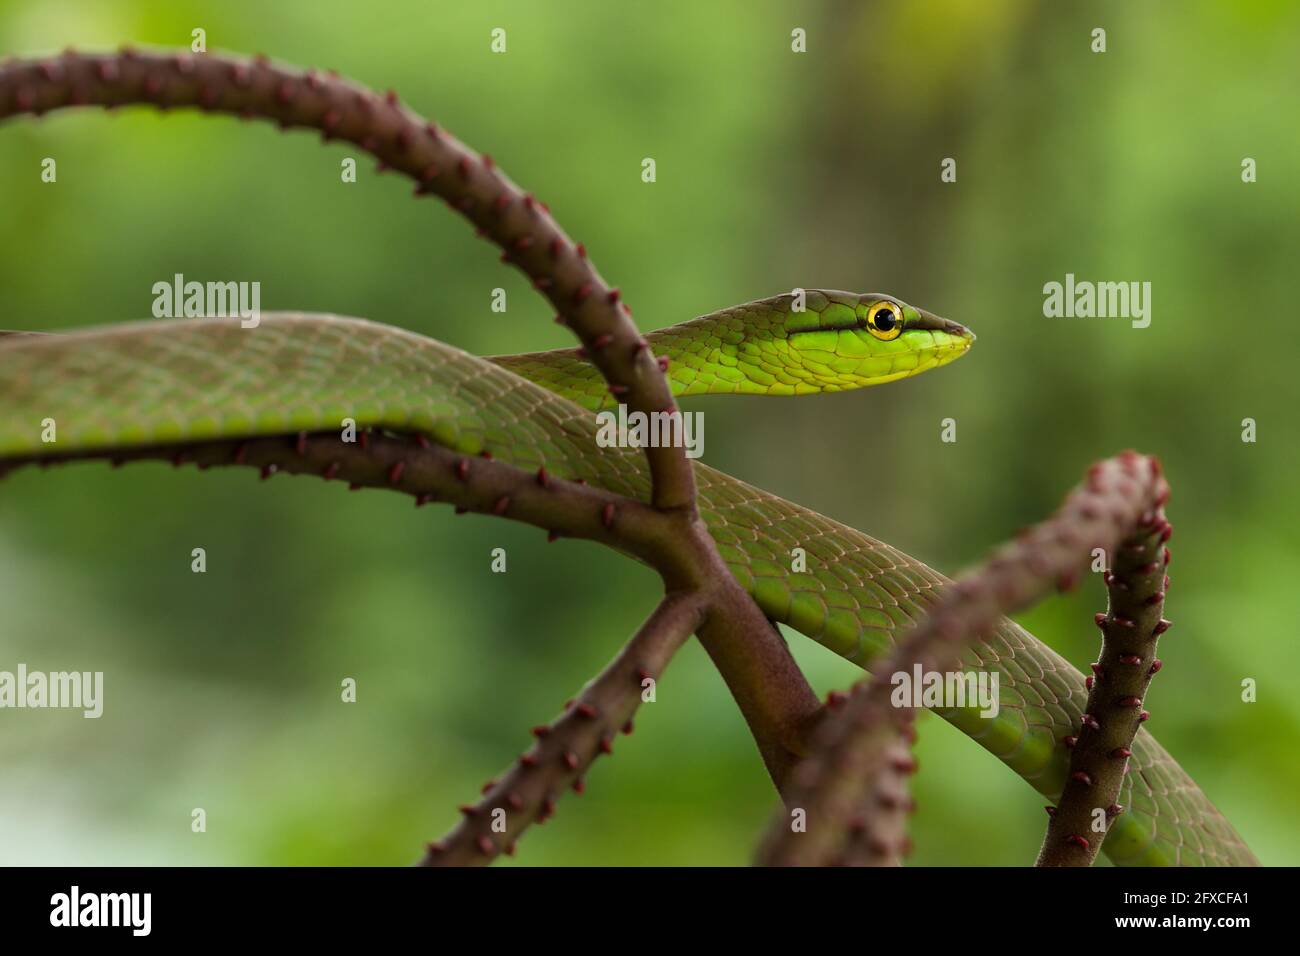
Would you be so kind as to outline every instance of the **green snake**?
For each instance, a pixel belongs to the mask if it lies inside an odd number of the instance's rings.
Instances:
[[[338,429],[344,417],[364,426],[420,435],[464,455],[488,451],[502,461],[647,500],[651,488],[646,460],[638,449],[598,447],[595,411],[612,401],[599,374],[576,349],[483,359],[414,333],[366,321],[325,315],[267,314],[255,330],[225,319],[142,322],[61,335],[0,337],[0,466],[52,455]],[[767,615],[867,669],[925,610],[947,579],[920,562],[859,531],[697,463],[698,507],[726,563]],[[974,338],[967,330],[889,296],[809,290],[749,303],[646,335],[655,355],[668,358],[668,377],[677,396],[711,393],[795,394],[848,389],[889,382],[947,364],[966,352]],[[1086,698],[1084,677],[1074,666],[1008,619],[964,656],[963,666],[998,674],[1001,711],[990,720],[973,708],[939,712],[1053,801],[1061,790],[1069,760],[1061,739],[1076,731]],[[1115,863],[1131,865],[1249,865],[1257,862],[1238,834],[1176,762],[1145,730],[1138,731],[1120,801],[1128,809],[1113,822],[1103,848]],[[807,571],[791,571],[794,548],[806,551]],[[42,442],[42,422],[57,423],[57,443]]]

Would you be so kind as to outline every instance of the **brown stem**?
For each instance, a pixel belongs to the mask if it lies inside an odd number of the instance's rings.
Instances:
[[[956,665],[964,648],[1005,614],[1026,607],[1055,586],[1064,589],[1075,586],[1085,556],[1098,547],[1108,552],[1136,528],[1156,526],[1158,511],[1169,493],[1156,460],[1129,452],[1092,466],[1084,484],[1072,491],[1055,515],[1021,534],[983,564],[946,587],[924,620],[900,639],[893,652],[871,679],[856,685],[846,701],[817,726],[812,754],[796,771],[787,805],[803,809],[807,816],[807,832],[793,831],[783,813],[773,824],[758,859],[765,864],[821,865],[839,860],[853,832],[871,826],[872,816],[896,811],[871,797],[880,790],[881,775],[894,766],[890,755],[899,739],[910,734],[915,714],[909,698],[897,706],[893,703],[894,674],[911,675],[918,665],[923,672],[943,672]],[[901,843],[890,849],[895,856],[904,850]]]
[[[631,719],[640,704],[646,679],[658,680],[673,654],[699,626],[705,605],[698,594],[669,593],[615,659],[567,707],[557,720],[533,730],[538,742],[503,775],[485,786],[484,795],[477,805],[462,807],[463,819],[445,838],[429,844],[420,865],[431,866],[479,865],[491,862],[500,852],[513,856],[515,841],[530,824],[543,822],[554,813],[556,800],[566,788],[582,794],[584,774],[599,755],[610,753],[617,732],[632,733]]]
[[[551,217],[547,207],[513,183],[488,156],[475,153],[446,132],[404,106],[392,91],[382,95],[330,73],[289,69],[259,56],[249,61],[214,53],[165,53],[126,49],[116,54],[88,55],[71,51],[45,60],[11,59],[0,67],[0,119],[23,113],[36,115],[70,106],[147,104],[163,109],[188,107],[274,121],[282,126],[319,129],[324,139],[348,140],[378,158],[381,168],[401,172],[416,181],[416,195],[438,195],[504,251],[501,258],[523,271],[582,342],[587,355],[604,375],[614,396],[635,411],[676,411],[667,379],[632,321],[618,289],[611,288],[593,267],[582,244],[575,244]],[[653,482],[653,504],[661,509],[695,511],[695,487],[691,463],[680,446],[646,448]]]
[[[1111,823],[1124,809],[1117,801],[1136,732],[1150,715],[1143,707],[1152,677],[1162,666],[1156,655],[1158,638],[1171,624],[1163,618],[1170,554],[1165,544],[1173,530],[1159,507],[1150,522],[1140,526],[1115,550],[1113,566],[1106,574],[1110,612],[1095,616],[1103,637],[1101,653],[1087,682],[1089,693],[1087,708],[1077,734],[1067,736],[1060,744],[1071,749],[1069,773],[1057,807],[1048,807],[1049,823],[1036,866],[1090,866],[1095,859]]]
[[[0,119],[19,113],[38,115],[68,106],[150,104],[159,108],[192,107],[320,130],[324,139],[348,140],[378,158],[381,168],[402,172],[416,181],[416,195],[438,195],[503,250],[502,258],[520,268],[557,309],[557,318],[575,332],[617,399],[636,411],[677,413],[665,375],[630,318],[630,310],[597,273],[581,244],[574,244],[552,218],[547,207],[510,181],[487,155],[478,155],[441,129],[404,107],[392,91],[382,96],[333,74],[291,70],[259,57],[246,61],[218,54],[160,53],[126,49],[117,54],[85,55],[70,51],[49,60],[10,60],[0,67]],[[706,586],[736,620],[726,627],[711,625],[704,643],[745,712],[774,780],[783,781],[794,757],[786,742],[789,727],[802,720],[810,693],[779,636],[728,573],[697,515],[693,470],[681,447],[646,448],[652,480],[651,505],[677,519],[676,533],[659,537],[655,551],[677,576],[665,576],[666,588]],[[607,540],[576,516],[569,532]],[[546,527],[557,527],[544,507],[527,519]],[[525,507],[516,482],[508,505],[507,510]]]
[[[696,577],[674,543],[675,519],[637,501],[588,485],[554,478],[543,472],[531,473],[488,457],[462,455],[417,436],[360,431],[357,442],[344,442],[334,431],[185,444],[91,451],[0,460],[0,477],[24,465],[50,465],[98,459],[121,463],[152,460],[199,467],[250,466],[267,478],[281,473],[315,475],[354,488],[381,488],[413,495],[417,506],[445,501],[460,510],[496,515],[536,526],[552,535],[593,540],[630,554],[656,568],[670,587]]]

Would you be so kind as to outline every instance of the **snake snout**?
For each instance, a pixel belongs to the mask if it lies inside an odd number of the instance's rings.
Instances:
[[[966,339],[968,343],[974,341],[976,337],[972,331],[959,323],[935,315],[919,309],[917,311],[919,318],[914,327],[934,331],[940,331]]]

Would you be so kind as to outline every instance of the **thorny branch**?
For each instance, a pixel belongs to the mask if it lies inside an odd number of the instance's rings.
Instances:
[[[1033,527],[945,589],[924,620],[900,640],[889,658],[827,714],[814,735],[813,752],[796,770],[786,805],[806,815],[806,833],[793,827],[784,812],[773,821],[758,858],[763,864],[818,865],[841,862],[896,863],[907,850],[902,817],[912,806],[900,783],[916,767],[905,746],[914,730],[915,711],[911,706],[893,706],[891,677],[897,673],[946,671],[956,664],[963,649],[1003,615],[1028,606],[1053,588],[1067,589],[1076,585],[1085,557],[1098,547],[1109,553],[1132,535],[1160,538],[1166,525],[1161,510],[1169,494],[1156,459],[1127,452],[1092,466],[1084,483],[1071,492],[1054,516]]]
[[[1087,680],[1089,699],[1078,734],[1065,737],[1061,744],[1071,749],[1069,773],[1057,807],[1048,807],[1049,821],[1037,866],[1090,866],[1095,859],[1111,823],[1125,809],[1117,801],[1136,731],[1151,716],[1143,707],[1150,681],[1163,665],[1155,655],[1159,636],[1171,625],[1162,617],[1171,551],[1164,545],[1173,533],[1161,507],[1156,509],[1152,522],[1140,524],[1115,550],[1113,566],[1105,575],[1109,598],[1109,613],[1097,613],[1095,620],[1103,635],[1102,650]]]
[[[503,250],[501,259],[518,267],[557,310],[557,320],[579,336],[584,354],[601,370],[613,395],[634,411],[678,413],[665,376],[666,359],[656,359],[636,328],[619,290],[604,283],[581,244],[575,244],[551,217],[548,207],[510,181],[487,155],[476,154],[445,131],[406,108],[392,90],[382,96],[330,73],[291,70],[259,56],[248,62],[217,54],[145,52],[127,48],[115,54],[87,55],[69,50],[57,58],[9,61],[0,67],[0,120],[22,112],[37,115],[69,106],[151,104],[161,109],[191,107],[319,130],[323,139],[349,140],[379,159],[379,169],[402,172],[416,181],[415,195],[437,195]],[[503,467],[487,471],[489,489],[475,489],[464,473],[466,459],[454,463],[463,508],[484,510],[547,527],[549,531],[593,538],[643,556],[660,571],[669,592],[680,586],[697,591],[707,603],[700,638],[741,708],[778,788],[796,759],[797,730],[816,708],[816,699],[777,632],[727,570],[697,513],[692,465],[681,447],[646,448],[652,479],[652,509],[639,510],[629,499],[569,487],[550,496],[531,490],[523,476]],[[361,457],[336,448],[326,467],[358,486],[385,483],[415,493],[419,504],[437,494],[457,500],[446,484],[447,464],[434,449],[395,451],[386,438]],[[265,475],[320,466],[310,453],[321,442],[296,435],[235,444],[219,442],[179,449],[182,457],[208,464],[259,461]],[[175,457],[178,448],[137,450],[117,457]],[[677,522],[673,533],[666,533],[650,510]],[[282,443],[292,436],[298,455],[286,458]],[[600,529],[592,525],[593,499],[599,499]],[[430,475],[420,477],[418,461],[431,461]],[[633,528],[647,528],[647,540],[634,540]]]
[[[632,717],[640,703],[646,680],[658,680],[673,654],[697,628],[704,610],[704,600],[697,594],[669,593],[620,653],[551,724],[532,729],[537,742],[501,778],[486,783],[480,803],[461,807],[463,819],[444,839],[429,844],[421,865],[445,866],[488,863],[501,851],[513,856],[515,840],[531,823],[543,823],[555,812],[556,799],[567,788],[581,794],[584,789],[583,775],[598,756],[611,753],[616,733],[632,733]]]

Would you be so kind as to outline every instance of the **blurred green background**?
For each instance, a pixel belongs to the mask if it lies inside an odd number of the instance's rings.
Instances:
[[[894,0],[889,3],[582,3],[13,3],[0,8],[0,53],[183,44],[202,26],[210,47],[336,69],[379,89],[392,87],[545,199],[652,328],[797,286],[887,291],[976,329],[978,345],[957,365],[889,388],[797,400],[708,399],[707,462],[867,531],[951,573],[1053,507],[1091,460],[1131,446],[1162,456],[1173,485],[1173,586],[1150,727],[1268,864],[1300,864],[1297,640],[1295,256],[1300,240],[1297,133],[1300,8],[1291,3]],[[547,544],[534,530],[303,479],[92,464],[14,474],[0,486],[0,668],[104,670],[107,713],[96,722],[68,712],[0,711],[0,856],[10,863],[408,863],[559,708],[616,650],[656,601],[654,575],[587,543]],[[261,280],[263,308],[332,311],[397,324],[483,354],[569,345],[542,301],[453,215],[362,161],[356,185],[340,183],[340,160],[357,149],[235,120],[136,110],[15,120],[0,129],[2,327],[68,328],[148,317],[154,281],[172,277]],[[775,798],[738,712],[696,644],[675,659],[653,704],[550,824],[525,836],[518,862],[530,864],[745,864]],[[1042,799],[986,752],[927,714],[920,727],[916,864],[1028,864],[1042,839]],[[1070,272],[1082,279],[1152,282],[1153,323],[1043,317],[1042,286]],[[1027,613],[1022,622],[1080,666],[1096,655],[1100,583]],[[790,642],[820,690],[848,684],[859,671],[793,633]],[[491,548],[508,548],[509,573],[489,573]],[[58,185],[38,181],[44,156],[58,159]],[[508,30],[508,54],[489,52],[491,28]],[[359,702],[339,703],[339,682],[357,678]],[[190,573],[190,550],[207,548],[208,573]],[[958,419],[958,442],[939,442],[942,418]],[[790,53],[792,28],[808,30],[808,53]],[[940,183],[942,158],[958,159],[958,182]],[[208,832],[190,833],[191,808],[207,810]],[[1242,418],[1258,420],[1258,443],[1241,443]],[[506,315],[488,309],[496,286],[509,291]],[[1259,681],[1259,702],[1240,702],[1245,677]],[[1241,182],[1242,158],[1258,161],[1258,183]],[[642,158],[657,160],[658,182],[640,182]],[[1107,29],[1107,53],[1089,50],[1096,26]]]

